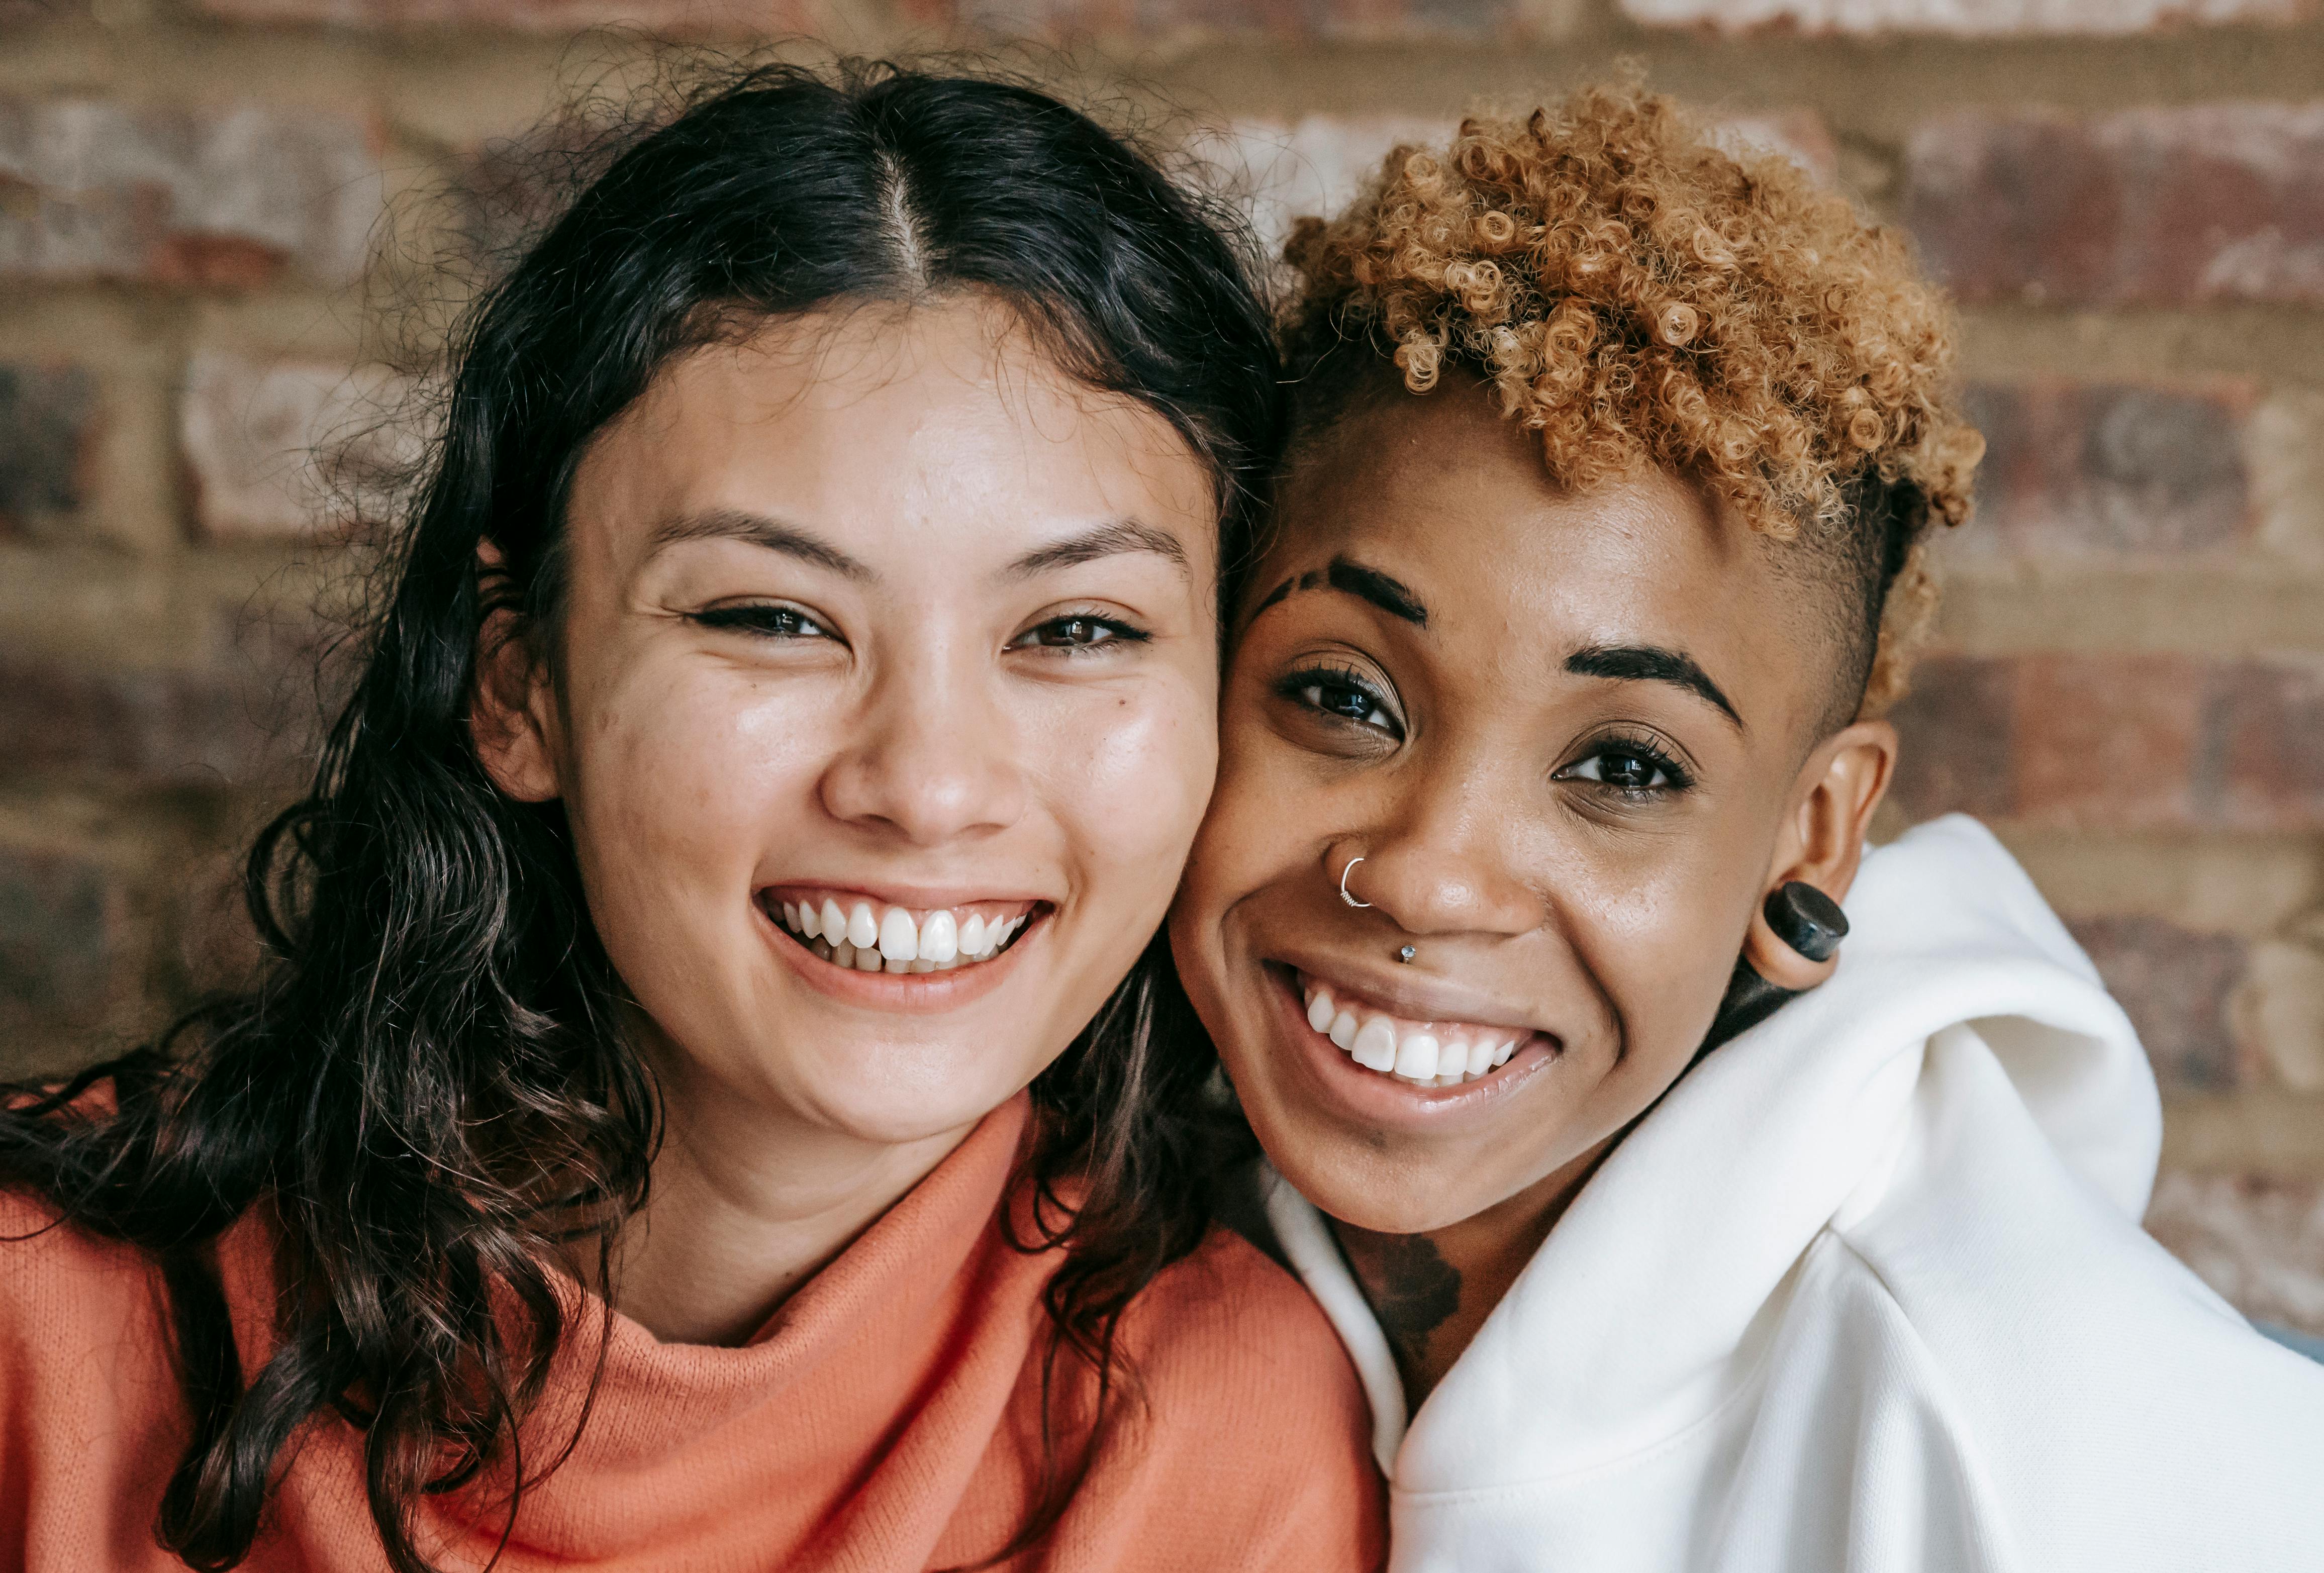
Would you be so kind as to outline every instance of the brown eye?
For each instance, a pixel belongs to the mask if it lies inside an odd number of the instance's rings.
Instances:
[[[829,631],[799,608],[781,604],[752,603],[716,607],[691,615],[691,621],[703,627],[733,630],[771,639],[803,639],[829,638]]]
[[[1394,736],[1401,736],[1401,726],[1377,688],[1354,673],[1331,668],[1313,668],[1289,674],[1277,684],[1277,692],[1286,698],[1337,721],[1374,729]]]
[[[1014,647],[1048,649],[1076,652],[1124,642],[1143,642],[1148,636],[1143,631],[1121,621],[1083,614],[1056,618],[1037,625],[1013,641]]]
[[[1670,785],[1669,776],[1655,761],[1637,754],[1609,750],[1593,755],[1573,767],[1569,773],[1576,778],[1600,781],[1629,792],[1646,791]]]

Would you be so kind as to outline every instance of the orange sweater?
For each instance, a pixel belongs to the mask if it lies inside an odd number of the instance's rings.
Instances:
[[[996,1226],[1028,1112],[1022,1098],[989,1117],[964,1145],[739,1348],[664,1344],[617,1316],[595,1408],[569,1460],[526,1494],[503,1568],[908,1570],[973,1562],[999,1549],[1022,1521],[1036,1486],[1044,1321],[1039,1295],[1057,1260],[1010,1249]],[[1121,1332],[1148,1397],[1141,1419],[1112,1429],[1056,1533],[1012,1568],[1107,1571],[1374,1568],[1384,1556],[1381,1485],[1368,1455],[1365,1404],[1334,1335],[1304,1290],[1237,1237],[1216,1230],[1194,1256],[1158,1277],[1126,1314]],[[187,1435],[158,1272],[135,1253],[60,1228],[0,1249],[0,1568],[62,1573],[181,1568],[152,1538],[159,1498]],[[360,1435],[337,1417],[314,1422],[278,1488],[269,1526],[245,1566],[255,1573],[350,1573],[385,1566],[363,1495]],[[220,1258],[246,1363],[269,1347],[263,1236],[247,1223],[226,1240]],[[469,1497],[431,1500],[427,1522],[439,1567],[477,1568],[490,1556],[504,1515]],[[568,1430],[582,1378],[561,1368],[528,1431],[530,1461]],[[15,1197],[0,1200],[0,1232],[22,1235],[49,1215]]]

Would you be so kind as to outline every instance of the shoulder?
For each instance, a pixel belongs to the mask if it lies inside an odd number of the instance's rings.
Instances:
[[[159,1267],[145,1253],[125,1244],[101,1238],[60,1218],[53,1206],[20,1191],[0,1191],[0,1361],[5,1364],[12,1408],[23,1393],[51,1388],[79,1373],[128,1377],[147,1366],[167,1368],[167,1303]]]
[[[1200,1481],[1210,1521],[1235,1540],[1220,1566],[1350,1568],[1374,1565],[1384,1543],[1384,1487],[1370,1453],[1370,1416],[1356,1375],[1329,1320],[1297,1281],[1244,1239],[1223,1227],[1214,1227],[1195,1252],[1157,1276],[1124,1315],[1120,1338],[1142,1400],[1142,1449],[1148,1467]]]
[[[2324,1464],[2324,1369],[2268,1343],[2156,1245],[2095,1200],[2077,1229],[2030,1222],[1969,1205],[1949,1228],[1924,1216],[1915,1230],[1870,1226],[1846,1238],[1828,1233],[1811,1255],[1771,1368],[1762,1429],[1791,1430],[1801,1457],[1830,1453],[1816,1435],[1882,1435],[1887,1461],[1915,1460],[1914,1479],[1956,1475],[1970,1518],[2008,1524],[2039,1561],[2135,1568],[2224,1564],[2269,1567],[2269,1552],[2324,1540],[2324,1504],[2312,1486]],[[1864,1491],[1865,1460],[1831,1458]]]
[[[1361,1391],[1340,1341],[1322,1311],[1296,1279],[1236,1232],[1215,1224],[1194,1252],[1159,1274],[1125,1313],[1122,1337],[1149,1383],[1170,1381],[1196,1394],[1224,1387],[1223,1371],[1248,1375],[1255,1385],[1245,1389],[1305,1403],[1344,1401],[1351,1413],[1363,1412]]]

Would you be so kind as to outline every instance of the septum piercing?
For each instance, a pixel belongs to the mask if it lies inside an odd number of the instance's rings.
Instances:
[[[1372,904],[1357,899],[1347,890],[1347,879],[1354,866],[1365,860],[1365,857],[1360,856],[1351,860],[1344,868],[1339,885],[1339,895],[1346,905],[1353,908],[1369,908]]]

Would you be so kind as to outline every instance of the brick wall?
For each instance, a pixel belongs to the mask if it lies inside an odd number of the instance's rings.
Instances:
[[[395,457],[398,381],[381,366],[362,274],[383,212],[424,191],[469,190],[455,235],[490,232],[508,202],[499,151],[573,89],[629,60],[635,39],[576,30],[618,23],[733,41],[811,32],[853,51],[1029,43],[1062,78],[1124,70],[1200,124],[1203,152],[1244,173],[1264,224],[1337,198],[1393,139],[1445,125],[1469,103],[1519,101],[1633,56],[1658,84],[1711,106],[1738,138],[1778,147],[1910,232],[1963,301],[1975,401],[1993,442],[1979,522],[1952,544],[1941,648],[1900,718],[1912,744],[1893,823],[1961,807],[1988,818],[2026,861],[2141,1024],[2169,1102],[2155,1232],[2251,1310],[2324,1332],[2324,5],[2318,0],[0,0],[0,1064],[12,1072],[75,1063],[252,959],[233,915],[233,849],[293,780],[318,714],[312,666],[348,576],[334,513],[369,459]],[[359,460],[318,472],[318,448]]]

